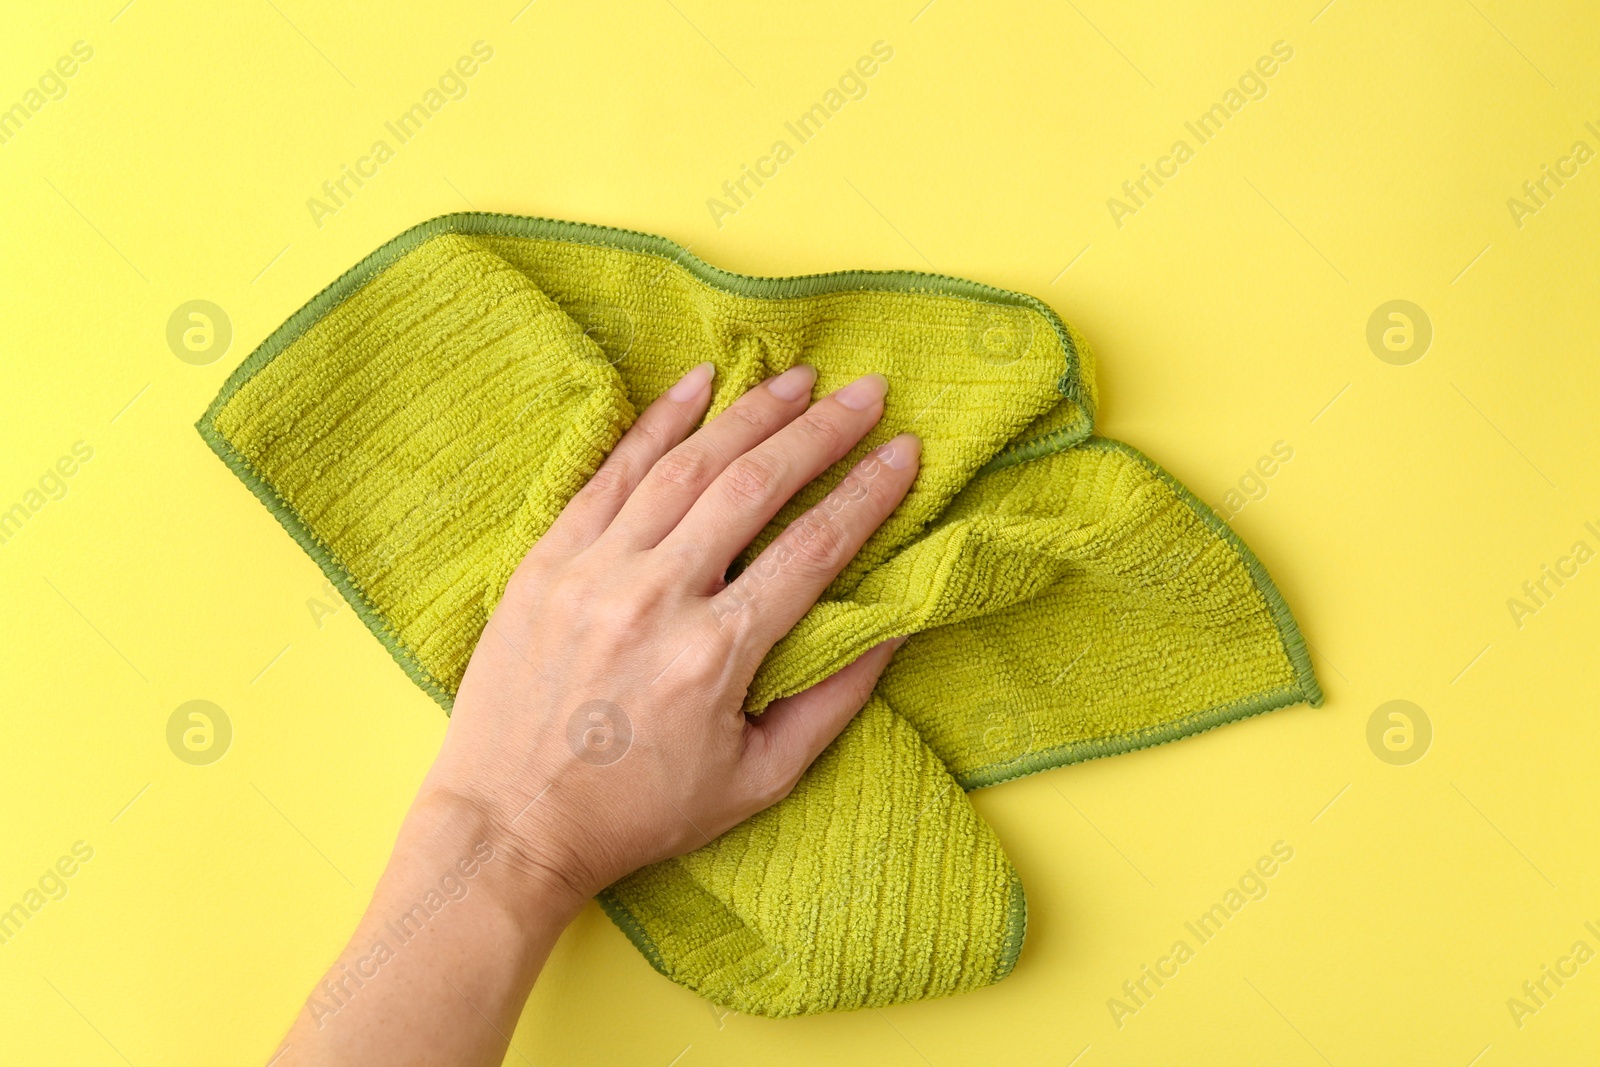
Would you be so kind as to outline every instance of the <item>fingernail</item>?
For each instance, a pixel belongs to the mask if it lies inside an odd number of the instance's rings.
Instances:
[[[920,453],[921,441],[915,434],[907,433],[897,436],[875,450],[870,455],[894,470],[903,470],[916,463]]]
[[[769,381],[766,386],[772,394],[784,401],[794,401],[810,395],[816,378],[816,369],[806,364],[798,364]]]
[[[882,400],[886,393],[888,383],[882,374],[872,373],[857,379],[835,393],[834,398],[842,405],[852,410],[862,411]]]
[[[906,643],[911,635],[907,634],[892,639],[890,643],[892,647],[892,649],[897,650]]]
[[[680,403],[694,399],[703,392],[712,379],[715,367],[712,362],[704,362],[697,365],[690,370],[672,386],[666,394],[667,399]]]

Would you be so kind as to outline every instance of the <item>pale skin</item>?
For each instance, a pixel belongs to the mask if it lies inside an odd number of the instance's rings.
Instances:
[[[500,1064],[521,1011],[557,938],[587,900],[622,876],[656,861],[691,851],[788,795],[807,767],[860,710],[899,642],[886,640],[817,685],[750,716],[742,709],[755,670],[909,491],[920,459],[920,441],[906,433],[867,454],[838,488],[781,535],[729,585],[725,571],[792,495],[848,453],[881,419],[887,382],[871,374],[812,404],[815,371],[801,365],[758,385],[697,431],[710,403],[713,367],[702,363],[648,408],[516,569],[470,660],[442,746],[401,826],[391,858],[352,937],[275,1052],[272,1064]]]

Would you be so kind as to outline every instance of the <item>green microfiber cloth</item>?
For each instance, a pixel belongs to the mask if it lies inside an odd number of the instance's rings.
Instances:
[[[1134,448],[1093,435],[1095,381],[1086,341],[1037,299],[955,279],[909,272],[857,272],[768,280],[719,271],[663,238],[601,227],[501,215],[459,213],[415,226],[364,259],[284,323],[237,369],[198,424],[204,438],[308,551],[414,681],[447,710],[475,643],[516,564],[595,470],[639,411],[699,361],[717,364],[711,418],[758,381],[804,360],[818,369],[817,396],[875,370],[891,382],[880,426],[777,516],[743,561],[836,484],[866,451],[909,429],[923,437],[922,470],[905,501],[760,668],[747,701],[751,712],[819,681],[886,637],[912,633],[863,709],[786,799],[693,853],[637,871],[602,894],[602,906],[661,974],[741,1013],[784,1016],[889,1004],[972,990],[1005,978],[1020,954],[1027,916],[1020,879],[964,791],[1072,762],[1172,740],[1245,716],[1322,697],[1294,621],[1261,565],[1218,516]]]

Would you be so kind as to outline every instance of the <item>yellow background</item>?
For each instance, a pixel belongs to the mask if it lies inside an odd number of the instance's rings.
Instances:
[[[0,952],[0,1063],[263,1063],[360,911],[446,721],[345,607],[317,621],[321,573],[191,428],[232,367],[309,297],[381,242],[427,216],[471,208],[597,222],[661,233],[730,270],[778,275],[861,267],[933,269],[1039,295],[1089,335],[1101,362],[1101,431],[1142,447],[1215,507],[1279,440],[1295,453],[1232,521],[1274,575],[1313,644],[1327,705],[1280,711],[1173,745],[1042,774],[975,795],[1023,875],[1031,906],[1027,945],[1011,979],[958,999],[782,1023],[722,1013],[659,977],[593,906],[564,936],[524,1015],[507,1063],[778,1064],[1475,1064],[1594,1062],[1600,962],[1590,962],[1519,1029],[1505,1003],[1600,921],[1594,799],[1600,563],[1589,563],[1518,627],[1506,603],[1581,538],[1600,550],[1595,420],[1600,162],[1591,162],[1520,228],[1505,203],[1600,124],[1600,15],[1592,5],[1465,0],[1197,4],[862,2],[757,7],[686,0],[415,5],[411,13],[284,0],[216,4],[10,5],[0,20],[0,108],[16,102],[79,39],[95,54],[1,150],[0,509],[19,501],[77,440],[95,453],[0,551],[5,692],[0,909],[17,902],[76,840],[95,854]],[[1295,853],[1253,901],[1119,1029],[1107,1004],[1278,840]],[[1267,87],[1120,228],[1106,202],[1158,156],[1278,40],[1295,50]],[[338,212],[315,223],[306,204],[479,39],[494,58]],[[706,205],[880,39],[895,52],[855,99],[720,228]],[[214,700],[232,719],[232,749],[210,767],[180,763],[164,740],[168,715],[190,699]],[[232,348],[209,366],[182,363],[165,342],[168,315],[191,299],[216,301],[233,322]],[[1367,317],[1391,298],[1422,306],[1436,335],[1421,361],[1394,367],[1367,347]],[[1368,717],[1393,698],[1424,708],[1435,734],[1421,761],[1390,766],[1368,749]]]

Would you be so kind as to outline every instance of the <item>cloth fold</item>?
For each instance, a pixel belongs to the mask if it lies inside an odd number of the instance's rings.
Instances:
[[[417,225],[368,256],[283,324],[237,369],[197,425],[203,437],[308,551],[409,675],[445,709],[511,571],[644,407],[698,361],[718,365],[711,418],[754,384],[803,360],[818,368],[818,396],[872,370],[891,380],[883,420],[859,446],[789,503],[742,557],[742,564],[842,479],[859,456],[908,428],[923,437],[922,469],[908,497],[757,672],[747,706],[753,711],[817,682],[884,638],[912,633],[864,708],[785,800],[693,853],[631,874],[602,894],[601,905],[660,973],[714,1001],[745,1013],[783,1016],[888,1004],[978,989],[1010,974],[1020,954],[1027,914],[1019,876],[964,791],[1075,761],[1175,739],[1248,715],[1322,697],[1294,621],[1260,563],[1218,517],[1137,450],[1093,435],[1094,366],[1084,339],[1037,299],[957,279],[903,272],[859,272],[764,280],[719,271],[663,238],[587,225],[500,215],[456,214]]]

